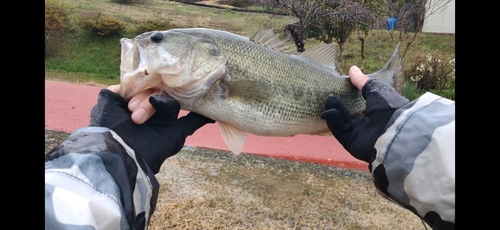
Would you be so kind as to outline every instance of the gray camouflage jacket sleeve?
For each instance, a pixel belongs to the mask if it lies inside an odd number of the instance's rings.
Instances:
[[[85,127],[74,132],[64,141],[45,156],[45,229],[146,229],[152,214],[156,206],[159,186],[153,174],[140,155],[136,155],[132,149],[128,147],[118,135],[109,129],[101,127]]]
[[[428,92],[419,98],[407,104],[395,112],[388,124],[386,132],[378,139],[375,145],[377,153],[375,160],[369,166],[374,182],[381,195],[413,212],[424,220],[434,229],[455,229],[455,102]]]

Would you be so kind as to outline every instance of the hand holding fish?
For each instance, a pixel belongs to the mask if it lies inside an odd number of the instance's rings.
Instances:
[[[193,112],[183,117],[177,119],[180,109],[180,104],[175,100],[166,94],[157,94],[149,96],[147,93],[139,94],[132,98],[132,104],[136,100],[137,105],[126,104],[122,97],[119,96],[119,87],[111,85],[108,89],[104,89],[100,92],[97,105],[93,107],[90,118],[90,126],[96,126],[109,128],[118,134],[135,152],[140,154],[151,169],[156,174],[159,170],[162,164],[167,158],[176,154],[183,147],[186,137],[190,135],[207,123],[214,123],[215,121]],[[133,113],[128,109],[133,106],[136,111],[140,109],[145,110],[139,113],[154,113],[142,124],[137,124],[132,121],[133,117]],[[149,97],[149,101],[144,100]]]
[[[342,103],[339,98],[333,95],[329,95],[326,100],[325,111],[320,116],[326,120],[328,126],[332,133],[348,152],[356,158],[369,163],[373,162],[376,152],[374,146],[378,138],[385,132],[387,124],[396,110],[408,103],[408,100],[400,95],[394,88],[384,83],[377,80],[368,78],[358,67],[354,66],[349,70],[350,79],[354,86],[362,92],[362,96],[366,101],[366,110],[363,114],[351,116],[348,109]]]
[[[128,104],[128,108],[132,113],[131,118],[134,123],[138,124],[142,124],[150,118],[156,111],[153,107],[149,101],[149,96],[155,94],[160,94],[160,91],[156,90],[156,91],[149,89],[143,91],[132,97]],[[120,85],[112,85],[107,88],[115,93],[119,94],[120,90]]]
[[[412,211],[434,229],[455,229],[455,102],[429,92],[410,102],[399,94],[390,85],[375,79],[371,79],[354,65],[349,71],[349,78],[355,88],[361,91],[362,96],[366,101],[366,109],[363,114],[350,115],[348,110],[337,96],[329,95],[326,100],[325,111],[321,115],[336,138],[352,156],[368,163],[375,187],[382,196]]]

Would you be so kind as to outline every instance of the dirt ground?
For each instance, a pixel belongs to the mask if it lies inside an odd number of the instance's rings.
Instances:
[[[412,213],[386,200],[376,193],[369,173],[365,171],[352,170],[316,164],[282,160],[245,154],[237,155],[227,152],[186,146],[178,154],[168,159],[163,165],[157,177],[161,187],[156,211],[150,223],[150,229],[385,229],[425,229],[420,220]],[[45,130],[45,154],[67,137],[69,133]]]

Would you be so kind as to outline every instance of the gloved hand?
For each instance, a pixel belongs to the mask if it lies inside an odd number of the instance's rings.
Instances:
[[[326,120],[328,126],[332,133],[348,152],[357,159],[370,163],[373,161],[376,154],[376,151],[374,147],[377,140],[386,130],[387,124],[395,111],[410,101],[400,95],[389,85],[370,78],[364,85],[362,89],[362,93],[363,97],[366,101],[366,110],[364,115],[350,116],[348,110],[337,97],[330,95],[326,98],[325,110],[320,116]]]
[[[178,153],[184,145],[186,137],[190,135],[207,123],[214,123],[215,121],[198,114],[191,112],[185,116],[177,119],[180,109],[180,104],[174,99],[166,94],[161,94],[150,96],[149,101],[156,111],[152,117],[147,120],[144,124],[136,124],[131,119],[131,112],[121,96],[107,89],[102,89],[98,98],[98,102],[92,109],[90,119],[90,126],[94,126],[107,127],[115,132],[137,153],[141,155],[154,173],[158,173],[161,166],[165,159]]]

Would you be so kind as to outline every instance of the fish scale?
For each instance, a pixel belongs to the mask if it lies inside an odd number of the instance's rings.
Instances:
[[[263,52],[258,49],[266,49],[265,47],[261,47],[256,44],[247,42],[237,43],[233,42],[226,51],[226,55],[230,68],[247,74],[235,74],[232,78],[233,80],[244,79],[256,80],[270,85],[276,94],[272,101],[263,104],[262,106],[265,111],[270,111],[268,115],[279,112],[286,117],[297,117],[302,119],[296,119],[295,125],[308,125],[318,122],[323,124],[325,122],[319,116],[324,110],[324,104],[317,102],[320,101],[324,103],[327,96],[332,92],[342,98],[351,94],[356,95],[356,100],[348,101],[347,99],[345,104],[347,108],[355,114],[364,110],[364,101],[360,96],[358,92],[351,84],[347,77],[337,77],[328,69],[310,65],[306,63],[298,61],[280,53],[268,52]],[[290,124],[277,120],[272,122],[286,126]],[[221,44],[228,44],[227,37],[221,38]],[[254,51],[247,55],[238,55],[248,50]],[[305,109],[303,105],[316,105],[316,106]],[[252,68],[256,71],[247,71]],[[279,130],[287,127],[278,127]],[[259,69],[254,67],[259,65]],[[269,110],[264,109],[269,106]]]
[[[134,95],[148,88],[160,89],[178,100],[182,109],[195,112],[217,121],[220,127],[224,140],[233,153],[241,153],[247,133],[263,136],[291,136],[299,134],[324,135],[332,135],[325,122],[320,116],[324,109],[326,97],[330,94],[336,95],[353,115],[365,110],[365,101],[359,91],[351,84],[348,76],[339,74],[334,68],[335,46],[325,44],[301,54],[290,54],[271,30],[260,30],[249,39],[245,37],[224,31],[200,28],[190,28],[150,32],[140,35],[134,39],[122,39],[122,72],[121,76],[122,96],[127,100]],[[400,91],[404,78],[401,58],[398,45],[391,58],[383,69],[367,76],[386,82]],[[152,86],[151,82],[161,82]],[[129,65],[140,66],[135,69]]]
[[[316,68],[311,68],[311,66],[279,54],[267,52],[258,52],[259,50],[255,48],[256,44],[246,42],[241,45],[235,43],[226,50],[226,55],[230,67],[236,74],[232,76],[232,80],[246,79],[260,81],[269,85],[276,90],[276,96],[283,96],[281,97],[276,97],[271,101],[265,104],[275,105],[284,104],[281,107],[295,104],[286,101],[287,98],[291,101],[302,100],[313,102],[318,98],[311,99],[302,96],[308,92],[310,96],[321,94],[321,100],[324,100],[328,94],[335,93],[335,86],[340,85],[345,85],[349,93],[356,92],[349,83],[347,78],[339,79],[334,78],[332,74],[326,70],[321,71]],[[307,115],[318,114],[308,110],[298,109],[291,112],[297,113],[306,112]],[[248,55],[238,55],[248,50],[254,51]],[[361,107],[357,107],[358,112],[363,109],[365,103],[360,103]],[[346,90],[340,88],[336,93],[339,93]],[[255,71],[247,71],[252,68]],[[343,81],[343,83],[339,84],[338,81]],[[259,65],[259,69],[254,67]],[[223,44],[228,42],[222,41]],[[351,110],[355,109],[350,106]],[[245,74],[237,74],[241,72]]]

